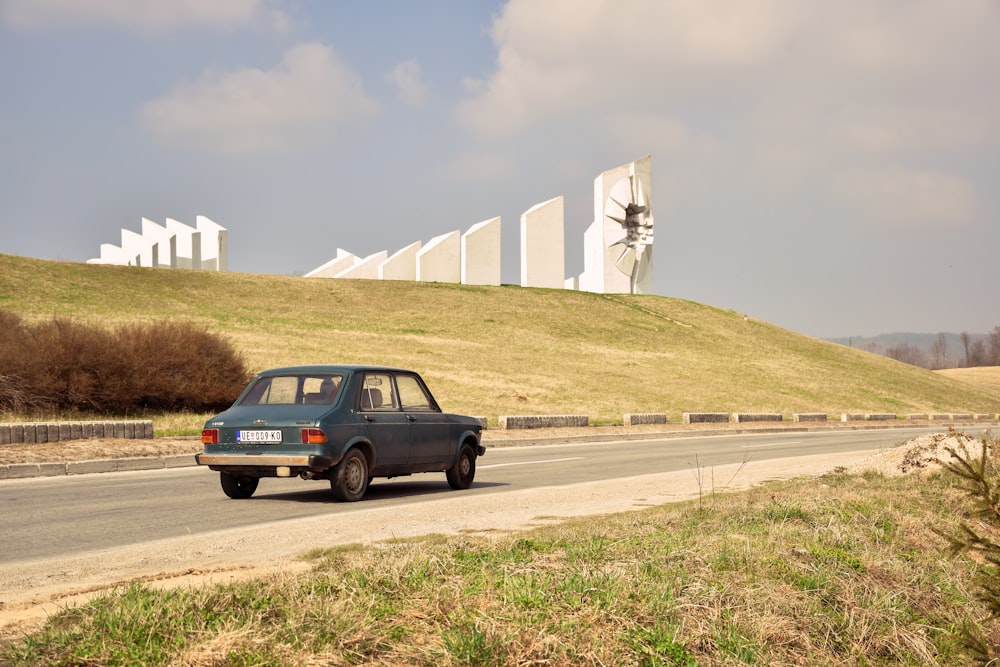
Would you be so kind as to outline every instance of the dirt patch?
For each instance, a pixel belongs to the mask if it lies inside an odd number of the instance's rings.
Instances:
[[[881,451],[850,466],[849,471],[854,472],[876,471],[888,476],[912,474],[927,474],[939,471],[943,463],[955,460],[952,453],[958,453],[964,458],[979,458],[982,454],[982,440],[961,432],[954,432],[929,434],[915,438],[897,447]]]

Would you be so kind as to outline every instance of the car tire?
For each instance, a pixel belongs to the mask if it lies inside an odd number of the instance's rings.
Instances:
[[[476,461],[476,452],[470,445],[464,444],[461,449],[457,460],[454,466],[446,471],[447,480],[451,488],[458,490],[467,489],[471,486],[475,475]]]
[[[341,501],[350,502],[361,500],[366,491],[369,479],[367,458],[357,449],[351,449],[335,467],[330,482],[332,491],[335,498]]]
[[[229,498],[236,499],[246,499],[251,497],[257,489],[259,482],[259,478],[243,476],[239,476],[224,472],[220,472],[220,480],[221,486],[224,492]]]

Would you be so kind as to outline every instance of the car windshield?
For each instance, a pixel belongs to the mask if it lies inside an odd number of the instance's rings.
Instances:
[[[341,375],[285,375],[258,378],[240,402],[240,406],[271,405],[329,405],[333,403],[342,380]]]

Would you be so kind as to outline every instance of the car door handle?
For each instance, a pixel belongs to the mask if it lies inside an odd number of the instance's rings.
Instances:
[[[373,416],[369,415],[365,415],[364,418],[367,422],[371,422],[375,421],[375,418]]]
[[[407,415],[407,419],[411,422],[415,422],[417,419],[415,416],[411,415]]]

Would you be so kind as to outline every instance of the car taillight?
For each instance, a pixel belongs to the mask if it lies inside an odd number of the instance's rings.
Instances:
[[[219,444],[219,429],[203,429],[201,437],[202,444]]]
[[[325,434],[321,429],[311,428],[305,428],[301,430],[301,440],[302,444],[324,444],[327,442],[327,438]]]

